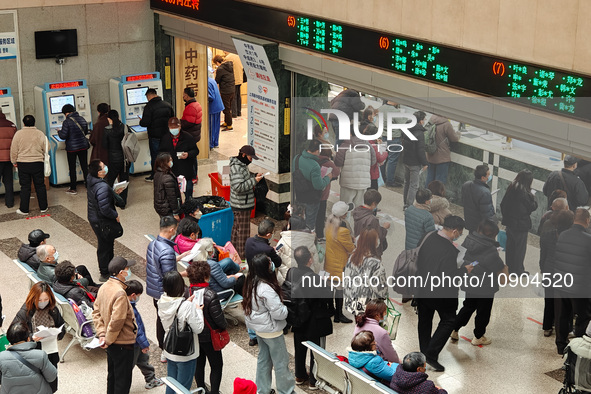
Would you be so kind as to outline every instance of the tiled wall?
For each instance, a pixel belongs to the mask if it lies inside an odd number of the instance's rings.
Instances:
[[[25,113],[34,113],[33,86],[60,80],[60,68],[53,59],[35,60],[34,32],[41,30],[66,29],[77,29],[79,56],[67,58],[63,68],[64,80],[86,79],[89,87],[94,119],[97,103],[109,101],[108,79],[126,74],[154,71],[154,17],[147,1],[110,2],[91,4],[75,4],[81,1],[61,1],[60,4],[69,3],[74,5],[47,6],[50,1],[40,1],[44,6],[17,9],[18,16],[20,48],[22,69],[24,108]],[[0,64],[0,86],[11,86],[15,100],[15,108],[19,109],[16,73],[16,60],[2,60]],[[0,31],[8,31],[12,29],[12,15],[0,14]],[[38,3],[33,0],[24,2],[16,2],[16,6],[25,4]],[[0,9],[5,4],[4,0],[0,0]]]

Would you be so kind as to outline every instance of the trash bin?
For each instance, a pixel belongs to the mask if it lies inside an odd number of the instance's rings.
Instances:
[[[208,237],[213,239],[216,244],[220,245],[224,245],[231,240],[231,233],[233,225],[233,214],[229,202],[218,196],[201,196],[194,199],[202,205],[201,210],[203,214],[199,222],[199,226],[202,231],[203,237]]]

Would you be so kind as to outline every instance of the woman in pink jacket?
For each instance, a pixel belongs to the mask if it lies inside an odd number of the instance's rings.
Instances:
[[[373,333],[375,340],[378,354],[386,361],[400,364],[401,362],[397,353],[393,347],[392,342],[387,331],[379,325],[379,322],[384,319],[387,311],[386,303],[380,299],[369,300],[366,306],[365,312],[356,316],[356,325],[354,331],[354,338],[360,331],[370,331]]]

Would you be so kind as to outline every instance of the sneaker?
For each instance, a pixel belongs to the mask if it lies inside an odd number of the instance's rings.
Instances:
[[[258,345],[258,341],[257,338],[251,338],[249,341],[249,346],[256,346]]]
[[[475,346],[488,345],[492,343],[492,340],[489,339],[484,336],[480,337],[482,338],[473,338],[471,342],[471,344]]]
[[[193,177],[192,182],[193,184],[197,184],[198,182],[198,177],[194,178]]]
[[[74,189],[69,189],[65,191],[67,192],[65,193],[72,195],[77,195],[77,191]]]
[[[19,209],[17,209],[16,212],[17,214],[26,216],[26,215],[30,214],[27,212],[23,212]]]
[[[550,337],[552,335],[553,331],[553,329],[548,329],[550,330],[544,330],[544,337]]]
[[[161,386],[165,383],[159,379],[155,377],[151,381],[146,383],[145,385],[145,389],[150,389]]]
[[[223,128],[227,126],[226,122],[224,122],[219,126]]]
[[[233,126],[226,126],[221,130],[224,131],[231,131],[233,130]]]
[[[313,391],[319,390],[319,388],[315,385],[317,384],[314,384],[310,383],[308,389],[308,390]]]
[[[103,283],[108,281],[109,277],[109,275],[102,275],[101,273],[99,280],[100,282],[104,282]]]
[[[428,363],[430,367],[432,367],[435,372],[443,372],[445,371],[445,367],[439,363],[435,360],[434,360],[427,358],[426,361],[427,365]]]
[[[47,208],[43,210],[40,210],[41,213],[44,213],[48,211],[48,208]]]
[[[167,359],[164,354],[161,354],[160,358],[160,362],[163,363],[167,363],[168,360]]]
[[[451,334],[450,337],[453,342],[454,340],[454,342],[459,340],[459,335],[458,331],[454,330]]]
[[[153,176],[151,175],[145,178],[146,183],[147,182],[153,182]]]
[[[295,384],[297,385],[301,385],[307,381],[308,381],[309,378],[308,377],[306,378],[297,378],[296,376],[295,380]]]

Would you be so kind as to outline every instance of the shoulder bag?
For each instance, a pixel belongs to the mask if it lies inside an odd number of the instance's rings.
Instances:
[[[218,329],[214,330],[204,316],[204,320],[205,324],[208,328],[210,330],[210,334],[212,342],[213,349],[216,351],[221,351],[230,341],[229,332],[225,329]]]
[[[90,148],[90,143],[84,132],[83,128],[80,125],[73,116],[69,118],[74,122],[81,132],[85,141],[86,146],[86,150]]]
[[[178,312],[184,301],[182,301],[177,310],[172,324],[164,339],[164,350],[171,355],[180,356],[188,356],[194,353],[195,348],[193,332],[188,323],[186,321],[182,329],[179,329],[178,316]]]

